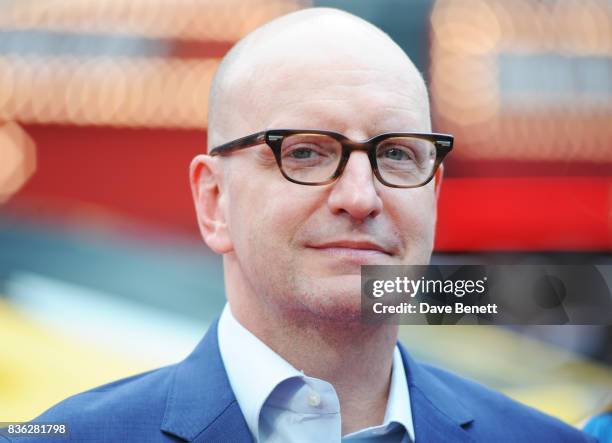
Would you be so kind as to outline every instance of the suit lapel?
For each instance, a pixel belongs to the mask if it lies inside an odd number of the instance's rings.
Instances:
[[[398,342],[405,368],[408,382],[415,434],[416,440],[429,443],[464,442],[473,442],[467,428],[474,418],[447,385],[425,368],[411,358],[401,343]]]
[[[218,320],[215,319],[204,337],[190,355],[175,368],[173,379],[168,395],[161,430],[190,442],[254,442],[231,388],[221,357],[218,345],[217,332]],[[416,438],[426,443],[467,442],[473,441],[466,428],[474,419],[451,390],[438,378],[411,358],[402,344],[398,342],[407,376]]]
[[[190,355],[174,368],[173,381],[169,390],[164,417],[162,423],[161,430],[190,442],[212,442],[216,441],[233,442],[253,442],[252,437],[232,390],[223,364],[218,345],[217,332],[218,318],[212,324],[204,337]]]

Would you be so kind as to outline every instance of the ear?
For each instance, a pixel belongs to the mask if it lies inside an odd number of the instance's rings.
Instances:
[[[199,229],[206,244],[216,253],[223,254],[233,251],[233,245],[228,230],[225,207],[226,197],[222,191],[223,169],[218,159],[202,153],[193,159],[190,166],[190,181]]]
[[[436,200],[437,201],[439,197],[441,186],[443,175],[443,164],[440,164],[440,165],[435,174],[434,179],[435,192]]]

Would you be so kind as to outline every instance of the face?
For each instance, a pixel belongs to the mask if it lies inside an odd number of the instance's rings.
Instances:
[[[308,186],[291,183],[281,175],[271,149],[265,145],[244,149],[224,158],[214,158],[224,163],[225,173],[221,194],[223,216],[226,224],[227,248],[225,266],[233,266],[252,292],[249,296],[278,309],[314,314],[318,317],[345,321],[360,317],[360,265],[371,265],[428,264],[433,245],[436,196],[433,181],[424,187],[409,189],[388,188],[375,179],[366,152],[353,152],[342,176],[330,185]],[[328,60],[322,62],[312,61],[276,65],[273,73],[259,77],[258,90],[267,94],[251,94],[244,107],[242,136],[267,128],[321,129],[339,132],[355,140],[363,140],[384,132],[429,132],[430,126],[426,97],[420,97],[413,80],[394,66],[373,66],[353,60],[342,64]]]

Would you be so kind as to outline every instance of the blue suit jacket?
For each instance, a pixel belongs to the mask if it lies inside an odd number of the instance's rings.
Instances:
[[[228,380],[219,350],[216,320],[192,353],[182,362],[117,381],[71,397],[61,402],[38,417],[32,422],[61,422],[67,424],[70,432],[68,440],[57,439],[53,441],[98,442],[253,442],[252,438]],[[575,442],[594,441],[590,437],[558,420],[520,404],[499,393],[490,390],[476,383],[437,368],[415,362],[400,343],[411,400],[417,442]],[[12,439],[20,443],[36,441],[51,441],[47,438],[20,438]]]

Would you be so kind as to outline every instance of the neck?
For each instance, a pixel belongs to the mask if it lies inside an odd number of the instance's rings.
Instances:
[[[393,353],[397,338],[398,328],[394,325],[372,325],[353,320],[346,322],[323,319],[303,309],[291,310],[266,304],[261,297],[241,289],[235,282],[242,280],[226,278],[227,295],[233,315],[242,325],[293,366],[308,376],[324,380],[332,384],[338,395],[342,414],[342,435],[347,434],[363,428],[381,424],[384,418],[389,392]]]

